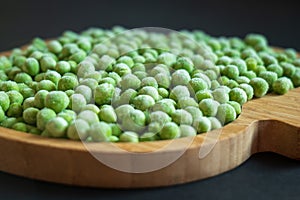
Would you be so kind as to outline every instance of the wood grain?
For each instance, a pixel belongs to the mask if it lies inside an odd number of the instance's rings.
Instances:
[[[6,172],[34,179],[73,185],[109,188],[134,188],[166,186],[194,181],[217,175],[232,169],[240,165],[252,155],[259,152],[274,152],[300,161],[300,88],[290,90],[287,94],[280,96],[268,95],[262,98],[251,100],[244,105],[241,115],[234,122],[227,125],[221,129],[191,138],[181,138],[181,139],[139,143],[135,144],[131,143],[100,143],[86,145],[80,142],[62,139],[45,138],[0,127],[0,170]],[[99,161],[92,155],[101,155],[106,159],[113,158],[117,159],[129,169],[131,173],[116,170]],[[139,165],[149,165],[174,159],[177,155],[182,155],[168,165],[160,169],[143,173],[133,173]],[[206,156],[199,158],[200,148],[213,146]],[[137,155],[145,158],[145,163],[135,159]],[[215,136],[219,136],[217,142]],[[93,154],[89,153],[92,148]]]

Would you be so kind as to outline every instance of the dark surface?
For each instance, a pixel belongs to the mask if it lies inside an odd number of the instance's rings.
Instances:
[[[182,29],[201,29],[210,34],[217,36],[238,36],[243,37],[250,32],[262,33],[268,37],[271,46],[292,47],[300,51],[300,28],[299,21],[300,17],[299,6],[286,0],[265,2],[254,0],[250,2],[240,1],[189,1],[115,1],[109,0],[101,1],[61,1],[53,0],[48,2],[28,0],[24,1],[6,0],[0,2],[0,51],[7,50],[26,43],[36,36],[44,38],[55,37],[67,29],[79,31],[91,26],[97,26],[105,28],[109,28],[115,25],[122,25],[130,28],[151,26],[168,28],[177,30]],[[135,190],[109,190],[73,187],[30,180],[3,173],[0,173],[0,199],[115,199],[160,199],[164,198],[183,199],[300,199],[300,163],[271,153],[265,153],[254,156],[241,166],[234,170],[224,174],[205,180],[183,185],[157,189]]]

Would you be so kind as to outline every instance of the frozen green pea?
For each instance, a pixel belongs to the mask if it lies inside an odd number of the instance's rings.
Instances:
[[[193,121],[199,117],[202,117],[203,115],[202,111],[197,107],[189,106],[183,109],[187,111],[192,115],[193,119]]]
[[[265,65],[267,66],[272,64],[276,64],[278,63],[277,59],[273,56],[265,52],[264,52],[260,54],[260,56],[264,64]]]
[[[70,96],[69,108],[76,112],[80,112],[82,109],[87,103],[85,98],[82,94],[76,93]]]
[[[121,135],[122,131],[118,124],[114,123],[110,123],[109,126],[110,126],[112,131],[112,135],[115,136],[119,137]]]
[[[23,66],[22,65],[22,70],[28,74],[32,76],[34,76],[38,74],[40,70],[39,62],[34,58],[27,58]]]
[[[170,72],[168,66],[167,66],[163,64],[160,64],[154,67],[151,65],[146,65],[147,67],[148,72],[150,69],[149,75],[153,77],[154,77],[158,74],[163,73],[161,74],[166,74],[168,77],[170,74]]]
[[[102,106],[98,115],[100,120],[103,121],[107,122],[108,123],[112,123],[117,122],[117,116],[115,112],[113,107],[109,105],[105,105],[103,106]]]
[[[21,67],[25,62],[26,61],[26,57],[24,56],[15,56],[13,59],[13,66]]]
[[[99,60],[96,66],[96,69],[99,70],[112,71],[113,64],[114,66],[116,62],[116,60],[114,58],[108,55],[103,55]]]
[[[173,139],[181,137],[179,136],[181,135],[179,126],[176,123],[172,122],[167,122],[163,127],[159,133],[160,138],[163,139]]]
[[[143,142],[148,141],[154,141],[159,139],[158,135],[152,132],[147,132],[143,133],[139,138],[139,141]]]
[[[132,57],[133,60],[135,64],[138,63],[145,63],[146,59],[142,56],[140,55],[136,55]]]
[[[179,85],[175,87],[171,90],[170,95],[169,97],[174,100],[177,101],[181,99],[182,98],[186,97],[190,97],[190,93],[187,87],[185,86]]]
[[[68,122],[64,119],[61,117],[55,117],[47,122],[46,126],[46,130],[48,131],[50,136],[53,137],[64,137],[68,128]]]
[[[130,131],[126,131],[119,136],[121,137],[119,137],[121,142],[131,142],[135,143],[139,142],[139,137],[137,133]]]
[[[62,75],[66,73],[71,71],[71,66],[69,62],[65,61],[61,61],[57,62],[57,63],[55,67],[55,70],[60,74]]]
[[[28,97],[33,97],[35,95],[35,91],[33,89],[29,88],[24,88],[20,90],[20,92],[24,98],[25,99],[30,98]]]
[[[23,132],[27,132],[27,125],[25,123],[21,122],[18,122],[14,124],[11,128],[15,130]]]
[[[254,57],[250,57],[245,60],[247,67],[248,70],[251,71],[249,70],[255,71],[257,67],[257,63],[258,64],[256,59]]]
[[[38,91],[43,90],[51,91],[56,90],[56,86],[52,81],[48,80],[43,80],[37,83],[37,88],[36,88]]]
[[[77,76],[80,78],[84,78],[86,75],[91,74],[95,72],[95,66],[90,62],[84,61],[80,63],[79,63],[78,67]]]
[[[202,133],[207,132],[211,130],[211,121],[206,117],[199,117],[195,119],[193,123],[193,127],[196,129],[198,133]]]
[[[291,83],[290,79],[289,79],[286,77],[282,77],[278,79],[273,83],[272,87],[273,89],[273,91],[277,94],[278,94],[282,95],[288,92],[291,88]]]
[[[254,92],[254,91],[251,85],[247,84],[243,83],[245,84],[241,84],[240,83],[239,88],[243,89],[246,93],[247,97],[247,100],[251,100],[253,98]]]
[[[267,82],[269,86],[269,91],[272,87],[273,82],[277,80],[278,77],[276,73],[275,72],[267,71],[263,71],[265,72],[261,72],[259,75],[259,77],[260,77],[267,81]]]
[[[18,67],[14,67],[10,68],[10,69],[6,71],[6,73],[8,77],[8,79],[13,80],[16,75],[17,74],[22,72],[22,70]]]
[[[115,99],[113,100],[113,104],[118,106],[119,105],[127,104],[132,103],[133,99],[137,96],[138,92],[135,90],[130,88],[126,90],[123,93]]]
[[[176,61],[176,55],[173,54],[168,52],[163,52],[165,53],[160,54],[157,59],[157,62],[161,64],[164,64],[168,66],[172,66]]]
[[[148,95],[152,97],[155,101],[159,100],[159,94],[156,88],[151,86],[146,86],[144,87],[139,90],[139,94],[146,95]]]
[[[195,95],[196,98],[198,102],[199,102],[204,99],[213,98],[212,92],[210,90],[204,89],[206,90],[199,90]]]
[[[47,45],[49,51],[53,53],[57,54],[61,52],[63,47],[62,46],[59,41],[55,40],[51,40],[53,41],[49,41]]]
[[[44,130],[46,126],[47,122],[56,117],[56,113],[51,109],[47,108],[44,108],[38,112],[36,116],[36,120],[37,128],[41,130]]]
[[[39,111],[37,108],[28,108],[24,110],[23,114],[23,118],[26,123],[33,125],[35,125],[37,120],[37,115]]]
[[[131,57],[127,56],[121,56],[118,60],[117,62],[120,63],[124,63],[131,68],[134,66],[134,62]]]
[[[82,107],[82,111],[87,110],[93,111],[93,112],[97,114],[101,111],[100,110],[96,105],[92,104],[88,104]]]
[[[92,91],[98,86],[98,83],[95,79],[91,78],[86,78],[80,81],[80,85],[85,85],[89,87]]]
[[[113,85],[106,83],[104,83],[97,86],[94,91],[94,98],[95,102],[99,105],[108,104],[110,104],[114,94],[114,91],[115,89]]]
[[[14,103],[10,104],[10,105],[6,113],[8,117],[21,117],[22,115],[23,109],[21,104],[17,103]]]
[[[298,67],[295,72],[291,78],[292,82],[295,87],[299,87],[300,85],[300,70]]]
[[[83,95],[87,103],[91,102],[92,98],[92,91],[88,86],[82,85],[80,85],[76,87],[75,92],[75,93]]]
[[[89,39],[81,38],[83,39],[79,39],[77,42],[78,47],[80,48],[86,52],[90,51],[92,47],[92,45]]]
[[[58,90],[64,91],[68,90],[73,89],[79,84],[77,78],[70,76],[65,76],[61,78],[58,83]]]
[[[4,91],[0,91],[0,106],[3,110],[4,112],[8,110],[10,103],[10,98]]]
[[[8,128],[12,128],[13,125],[18,122],[18,119],[14,117],[11,117],[5,118],[5,114],[2,109],[2,113],[1,111],[1,106],[0,109],[0,123],[1,121],[0,125],[3,127]]]
[[[222,75],[224,75],[231,79],[236,79],[239,75],[239,71],[237,66],[233,65],[227,65],[222,71]]]
[[[164,99],[157,101],[155,104],[152,108],[153,111],[162,111],[170,115],[174,112],[175,112],[175,104],[176,104],[174,100],[170,99]]]
[[[178,58],[176,62],[173,65],[174,69],[184,69],[190,73],[193,71],[194,67],[193,63],[191,59],[187,57],[182,57]]]
[[[281,68],[282,66],[283,72],[283,76],[290,77],[288,78],[292,77],[295,72],[296,69],[294,65],[290,63],[285,62],[281,62],[283,63],[280,63]]]
[[[228,101],[227,104],[231,105],[235,110],[237,115],[239,115],[241,112],[241,104],[235,101]]]
[[[114,86],[116,86],[116,81],[112,78],[108,77],[104,77],[106,78],[101,78],[103,79],[99,80],[99,84],[106,83],[108,83]]]
[[[191,79],[191,78],[189,74],[186,70],[182,69],[179,69],[177,70],[172,74],[171,79],[171,84],[173,87],[179,85],[187,85]]]
[[[192,126],[184,124],[182,124],[179,126],[180,130],[180,134],[181,133],[180,137],[187,137],[196,136],[197,132],[196,131]]]
[[[130,88],[134,89],[138,89],[141,85],[141,80],[140,82],[139,78],[132,74],[127,74],[122,77],[122,81],[120,83],[121,87],[123,91]]]
[[[238,84],[247,83],[247,85],[250,81],[250,79],[248,77],[244,76],[240,76],[235,79],[235,80]]]
[[[216,116],[219,120],[221,123],[222,124],[226,124],[235,120],[236,118],[236,112],[234,108],[230,105],[225,103],[226,104],[220,104],[218,108],[218,110]]]
[[[236,58],[235,60],[234,58],[230,64],[236,66],[238,69],[239,73],[243,73],[247,71],[247,65],[245,61],[239,58]]]
[[[165,123],[157,122],[152,122],[148,124],[147,129],[148,129],[147,131],[155,134],[159,133],[163,127]]]
[[[237,102],[241,105],[242,105],[247,102],[248,97],[246,92],[243,89],[239,88],[233,88],[229,93],[229,97],[230,101],[234,101]]]
[[[24,98],[20,92],[13,90],[9,91],[6,93],[8,95],[10,102],[10,104],[15,103],[22,104],[24,99]]]
[[[98,118],[97,114],[92,111],[88,110],[83,110],[85,111],[82,111],[78,114],[77,119],[82,119],[86,121],[91,125],[91,124],[99,122],[99,118]]]
[[[207,98],[209,99],[204,99],[199,103],[199,107],[201,110],[204,116],[209,116],[207,117],[215,116],[217,112],[218,106],[220,105],[219,102],[212,99]]]
[[[127,104],[123,105],[122,105],[116,108],[115,111],[115,112],[117,116],[118,121],[120,122],[127,117],[132,110],[134,110],[134,109],[131,105]]]
[[[215,74],[217,73],[213,70],[209,70],[211,69],[204,71],[204,74],[211,80],[216,80],[218,78],[218,74]]]
[[[59,117],[61,117],[65,119],[68,123],[69,124],[71,123],[76,119],[77,115],[75,111],[66,109],[67,110],[64,110],[56,115]]]
[[[259,98],[260,97],[264,96],[267,92],[269,90],[269,86],[267,82],[263,79],[258,77],[256,78],[251,79],[250,84],[253,88],[254,92],[254,96]]]
[[[33,81],[32,80],[31,76],[25,73],[19,73],[14,77],[14,81],[17,83],[23,83],[28,84]]]
[[[68,127],[67,132],[67,137],[73,140],[85,140],[88,136],[88,132],[90,127],[88,123],[85,121],[81,119],[78,119],[71,123],[72,124]]]
[[[139,95],[135,97],[132,102],[135,107],[140,110],[144,111],[150,108],[155,104],[155,100],[151,97],[153,96],[147,95]]]
[[[157,122],[161,124],[165,124],[166,122],[170,122],[171,120],[171,119],[168,114],[161,111],[153,111],[155,112],[151,112],[150,117],[151,124],[153,122]]]
[[[219,65],[225,65],[225,66],[230,64],[232,62],[232,58],[229,57],[224,55],[225,56],[220,57],[217,62],[216,64]]]
[[[161,97],[163,98],[167,98],[169,95],[169,93],[167,89],[163,88],[158,88],[158,92]]]
[[[46,96],[47,96],[49,92],[45,90],[41,90],[37,92],[34,97],[34,103],[35,107],[39,108],[40,109],[44,108],[45,106],[45,102]]]
[[[8,80],[8,76],[6,74],[3,70],[0,70],[0,82]]]
[[[123,119],[122,120],[122,130],[128,131],[141,132],[145,129],[146,119],[145,113],[139,110],[131,110],[128,115]]]
[[[90,133],[88,134],[92,137],[93,141],[98,142],[109,142],[109,139],[111,135],[112,137],[112,132],[111,128],[107,123],[103,122],[99,122],[92,124],[88,132]]]
[[[0,82],[1,90],[7,92],[13,90],[19,91],[19,88],[17,83],[13,81],[7,80],[9,81],[6,81]]]
[[[178,100],[178,107],[180,108],[184,108],[190,106],[198,107],[198,103],[196,102],[194,98],[188,97],[184,97]]]
[[[8,69],[12,67],[12,63],[11,62],[8,58],[4,56],[0,56],[0,70],[4,70]]]
[[[173,122],[177,123],[178,125],[182,124],[191,125],[193,121],[193,118],[191,114],[187,111],[182,109],[177,109],[179,110],[175,110],[172,114],[172,118]]]
[[[45,106],[52,109],[57,113],[61,112],[62,110],[66,109],[69,104],[70,101],[69,98],[64,92],[60,91],[52,91],[48,93],[45,99]]]
[[[211,81],[208,76],[203,73],[204,72],[200,72],[195,74],[194,73],[193,78],[199,78],[203,79],[206,83],[207,84],[207,88],[210,88],[211,86]]]
[[[75,53],[69,57],[69,60],[76,61],[74,62],[79,63],[83,61],[87,55],[85,51],[81,50],[79,50],[79,51]]]
[[[108,75],[109,78],[112,78],[115,82],[118,87],[122,79],[121,78],[118,74],[114,72],[110,72]]]
[[[220,104],[225,103],[229,101],[229,95],[227,91],[225,91],[227,90],[222,88],[218,88],[213,91],[212,92],[213,99],[219,102]]]
[[[150,86],[151,86],[157,89],[158,88],[158,84],[155,78],[151,77],[146,77],[142,79],[141,83],[141,87]]]
[[[169,75],[165,73],[159,73],[154,76],[156,77],[154,77],[157,82],[159,87],[165,88],[169,88],[171,83]]]
[[[234,80],[229,80],[225,85],[229,88],[231,89],[239,86],[239,84]]]
[[[57,72],[52,70],[48,70],[44,75],[45,80],[49,80],[52,81],[56,86],[61,78],[61,75]]]
[[[55,59],[50,56],[43,56],[40,61],[40,66],[42,71],[45,72],[48,70],[54,70],[56,65],[56,63]]]
[[[134,63],[136,64],[132,67],[131,71],[132,69],[132,72],[141,71],[145,72],[146,70],[146,68],[144,64],[140,63]],[[145,60],[144,57],[143,59]]]
[[[145,72],[139,71],[135,72],[132,74],[134,75],[140,80],[141,80],[147,77],[149,75]]]
[[[189,82],[189,87],[192,93],[197,93],[198,91],[202,91],[208,89],[208,86],[206,81],[205,81],[201,78],[192,78]]]
[[[131,70],[129,66],[124,63],[120,63],[116,64],[113,70],[114,72],[118,74],[118,75],[122,77],[123,76],[131,73]]]
[[[266,67],[268,68],[265,68],[269,71],[275,72],[279,78],[280,77],[283,76],[283,68],[277,64],[272,64]]]

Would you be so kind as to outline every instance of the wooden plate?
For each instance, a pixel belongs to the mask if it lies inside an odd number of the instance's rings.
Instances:
[[[255,153],[268,151],[277,153],[293,159],[300,159],[300,88],[296,88],[281,96],[269,95],[262,98],[252,100],[246,103],[240,116],[233,122],[220,129],[192,137],[171,140],[137,143],[119,143],[113,144],[109,143],[85,144],[81,142],[62,139],[45,138],[0,127],[0,170],[6,172],[34,179],[73,185],[109,188],[133,188],[166,186],[194,181],[217,175],[237,167]]]

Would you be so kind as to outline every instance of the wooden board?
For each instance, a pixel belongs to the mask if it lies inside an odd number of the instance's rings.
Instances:
[[[281,96],[269,95],[262,98],[249,101],[243,107],[242,114],[233,122],[220,129],[191,138],[184,138],[172,140],[138,143],[137,144],[129,143],[101,143],[86,145],[80,142],[62,139],[45,138],[0,127],[0,170],[6,172],[34,179],[73,185],[109,188],[134,188],[166,186],[194,181],[217,175],[237,167],[255,153],[268,151],[277,153],[291,158],[300,160],[300,88],[296,88]]]

